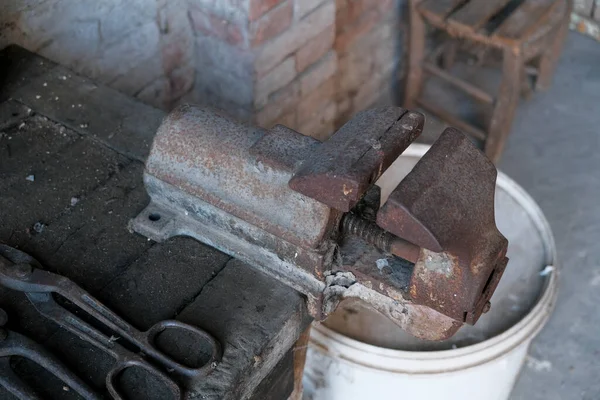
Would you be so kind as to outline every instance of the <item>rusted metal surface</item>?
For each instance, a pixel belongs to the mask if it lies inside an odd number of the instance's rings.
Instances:
[[[378,214],[378,224],[388,231],[430,250],[416,263],[410,286],[410,295],[414,301],[431,307],[457,320],[473,323],[477,320],[495,288],[506,266],[506,253],[508,242],[496,228],[494,216],[494,196],[497,171],[491,162],[477,150],[466,136],[453,128],[447,128],[439,139],[393,192]]]
[[[184,105],[172,112],[161,125],[154,140],[153,147],[146,163],[146,176],[151,176],[178,189],[202,199],[208,203],[291,243],[305,247],[318,247],[330,228],[331,209],[320,202],[306,198],[287,187],[293,172],[286,167],[276,168],[264,162],[257,162],[250,149],[262,139],[268,139],[269,133],[259,128],[239,124],[215,111]]]
[[[312,137],[303,135],[293,130],[282,125],[276,125],[262,138],[250,148],[250,154],[255,156],[257,161],[274,168],[279,168],[285,170],[293,171],[318,147],[320,142]]]
[[[424,119],[421,114],[394,107],[369,110],[357,115],[338,130],[335,134],[308,157],[289,183],[290,187],[294,190],[340,211],[347,212],[354,207],[370,187],[392,163],[422,131]]]
[[[175,110],[160,128],[147,163],[144,181],[152,202],[131,224],[132,229],[159,242],[177,234],[191,236],[249,263],[305,294],[312,317],[324,320],[344,298],[359,297],[411,334],[429,340],[446,339],[464,323],[476,320],[501,275],[501,268],[496,265],[506,249],[506,240],[500,235],[492,235],[495,167],[461,134],[452,130],[445,133],[440,141],[380,210],[380,193],[374,182],[420,133],[423,126],[423,115],[393,107],[371,110],[359,114],[323,144],[280,125],[267,131],[237,123],[214,111],[187,106]],[[450,267],[454,279],[439,278],[435,272]],[[486,287],[479,281],[492,270],[496,271]],[[469,226],[474,221],[488,223],[491,214],[492,226]],[[474,215],[456,221],[458,211]],[[454,239],[461,235],[468,239],[463,247]],[[446,260],[451,257],[461,261],[454,264]],[[483,234],[488,235],[479,242],[475,239]],[[499,251],[494,259],[488,252]],[[468,166],[474,167],[476,172],[464,169]],[[469,209],[471,200],[477,204]],[[430,216],[441,216],[439,221]]]
[[[173,399],[180,399],[182,395],[180,384],[187,385],[209,374],[217,365],[221,357],[221,348],[219,343],[208,333],[194,326],[175,320],[160,321],[145,332],[140,332],[78,286],[67,278],[41,269],[41,265],[34,259],[25,253],[0,243],[0,285],[24,293],[39,313],[107,354],[116,361],[106,376],[106,386],[113,399],[123,399],[117,383],[118,378],[126,369],[133,368],[142,370],[155,380],[161,383]],[[182,363],[171,355],[162,351],[158,343],[159,337],[170,331],[177,331],[193,336],[201,348],[208,349],[208,358],[200,365],[189,365]],[[53,293],[57,294],[83,311],[90,317],[100,323],[116,337],[126,341],[140,352],[135,353],[117,342],[113,337],[85,322],[54,299]],[[145,359],[147,358],[164,368],[159,369]]]

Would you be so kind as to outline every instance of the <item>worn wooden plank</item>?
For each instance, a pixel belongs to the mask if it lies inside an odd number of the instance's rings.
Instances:
[[[501,10],[511,0],[471,0],[462,7],[448,17],[448,22],[459,24],[477,31],[484,26],[489,20],[491,18]]]
[[[424,0],[418,7],[420,12],[421,12],[436,19],[443,20],[458,7],[462,4],[470,0]],[[475,0],[472,2],[476,2]]]
[[[455,127],[472,136],[480,140],[485,140],[487,136],[485,132],[477,127],[473,126],[472,124],[468,123],[457,117],[440,107],[431,103],[425,101],[420,98],[417,102],[419,106],[428,112],[439,118],[450,125]]]
[[[555,33],[545,40],[547,46],[542,53],[539,64],[539,71],[535,86],[537,90],[543,90],[549,87],[556,67],[564,45],[569,28],[569,24],[572,8],[572,4],[568,2],[566,12],[560,25],[555,29]]]
[[[513,120],[520,98],[520,92],[522,79],[522,75],[524,71],[522,54],[512,49],[508,48],[504,50],[502,72],[502,79],[497,100],[489,125],[488,132],[488,136],[485,143],[485,154],[492,162],[497,163],[502,153],[507,138],[511,130]]]
[[[496,30],[493,35],[504,39],[513,40],[518,40],[523,38],[527,32],[533,32],[551,11],[561,0],[525,0],[521,5],[508,16]]]
[[[493,104],[494,100],[493,96],[483,90],[468,82],[460,79],[441,69],[435,65],[430,63],[423,63],[423,70],[442,79],[478,100],[487,104]]]
[[[255,390],[249,400],[282,400],[286,399],[294,385],[295,372],[294,365],[294,351],[290,350],[284,357],[272,370],[269,374],[260,384]],[[288,400],[296,400],[290,397]]]
[[[417,2],[413,0],[409,2],[409,18],[410,26],[408,56],[409,58],[407,76],[405,80],[406,84],[404,95],[404,107],[409,108],[414,108],[416,98],[418,98],[422,90],[423,80],[423,73],[421,65],[425,57],[425,52],[426,28],[425,23],[416,6]]]

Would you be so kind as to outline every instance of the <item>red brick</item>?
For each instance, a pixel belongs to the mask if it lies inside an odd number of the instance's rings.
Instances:
[[[251,32],[251,43],[252,47],[257,46],[270,39],[278,35],[289,27],[291,23],[293,15],[293,4],[292,0],[288,0],[259,19],[251,24],[250,30]]]
[[[283,125],[289,128],[296,129],[297,129],[296,116],[297,118],[296,112],[297,111],[293,110],[292,111],[286,114],[279,117],[273,121],[273,125],[277,125],[278,124]]]
[[[337,0],[336,19],[336,23],[338,28],[338,32],[343,31],[346,29],[352,29],[352,25],[354,24],[364,15],[374,8],[373,0]]]
[[[384,75],[375,75],[372,79],[368,80],[365,84],[361,86],[352,100],[352,109],[355,113],[368,108],[372,106],[377,99],[381,97],[383,93],[383,89],[389,81]]]
[[[295,9],[296,19],[300,19],[307,15],[312,11],[316,9],[320,4],[324,3],[324,0],[296,0],[296,5]],[[330,1],[332,0],[327,0]]]
[[[295,61],[293,57],[289,57],[264,76],[257,80],[255,87],[255,96],[254,103],[257,108],[261,108],[267,104],[269,100],[269,95],[274,92],[290,83],[296,76]]]
[[[277,37],[262,46],[260,51],[257,56],[255,66],[255,71],[258,76],[261,76],[276,66],[289,55],[293,53],[335,21],[335,8],[333,3],[326,2],[315,10],[299,21],[295,22],[290,28]]]
[[[307,123],[312,118],[319,114],[320,111],[326,106],[334,100],[336,88],[335,81],[335,77],[331,78],[308,95],[304,96],[298,105],[297,109],[298,115],[298,124],[302,125]]]
[[[318,60],[333,47],[333,45],[335,38],[335,27],[333,24],[329,26],[315,37],[307,42],[304,46],[300,48],[296,54],[296,67],[298,72],[301,72],[309,66]]]
[[[335,52],[331,51],[317,63],[313,65],[300,76],[301,93],[303,96],[310,93],[326,81],[336,73],[337,69],[337,56]]]
[[[257,19],[276,6],[285,0],[250,0],[249,9],[249,20],[253,21]]]
[[[330,137],[334,133],[335,129],[334,127],[337,114],[337,107],[334,102],[330,102],[322,107],[309,119],[300,126],[299,130],[302,134],[310,136],[323,141]]]
[[[163,35],[161,37],[160,49],[162,62],[164,71],[168,74],[175,69],[190,61],[190,55],[193,54],[192,40],[193,36],[184,32],[176,32],[175,34]]]
[[[172,97],[177,98],[181,97],[190,90],[193,85],[195,77],[196,70],[193,66],[189,66],[176,69],[168,76]]]
[[[356,24],[344,28],[341,32],[338,30],[335,42],[335,49],[339,52],[344,52],[358,39],[363,35],[373,29],[377,22],[381,19],[381,15],[375,10],[374,10],[362,15]]]
[[[269,96],[269,101],[267,105],[256,114],[256,122],[259,126],[266,127],[272,126],[274,121],[287,113],[291,112],[295,109],[299,99],[300,90],[298,82],[294,81],[287,86],[274,93]]]
[[[232,45],[239,45],[244,43],[244,33],[241,26],[231,21],[222,18],[205,10],[197,8],[190,9],[190,16],[194,30],[205,35],[216,37]]]
[[[358,51],[352,51],[344,54],[343,56],[339,57],[338,64],[338,71],[337,75],[338,79],[338,94],[342,96],[351,96],[355,94],[359,87],[369,80],[373,67],[373,61],[370,53],[366,55],[359,49],[355,49]]]

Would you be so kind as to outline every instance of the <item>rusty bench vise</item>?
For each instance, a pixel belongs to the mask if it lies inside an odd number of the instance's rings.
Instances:
[[[155,137],[144,174],[144,180],[151,202],[130,224],[131,229],[158,242],[177,235],[190,236],[244,261],[296,289],[306,295],[311,316],[322,321],[343,299],[360,298],[414,336],[430,340],[440,340],[450,337],[465,323],[472,324],[491,306],[489,302],[506,266],[507,241],[496,228],[494,216],[495,167],[461,132],[449,127],[380,207],[380,189],[374,183],[422,131],[424,118],[421,114],[394,107],[369,110],[358,114],[326,141],[321,142],[280,125],[268,130],[239,123],[214,110],[181,105],[164,120]]]

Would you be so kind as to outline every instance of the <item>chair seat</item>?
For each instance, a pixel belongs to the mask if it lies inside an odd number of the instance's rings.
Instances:
[[[466,38],[492,46],[501,48],[509,46],[514,47],[533,42],[542,37],[555,26],[560,23],[568,5],[566,0],[429,0],[422,0],[418,7],[419,13],[432,25],[447,32],[452,36]]]

